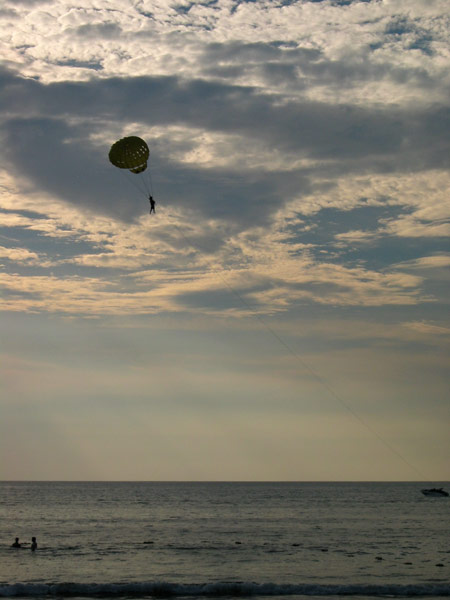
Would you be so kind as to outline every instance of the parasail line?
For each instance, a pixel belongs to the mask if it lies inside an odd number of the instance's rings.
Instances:
[[[303,367],[307,371],[312,375],[314,379],[324,387],[332,397],[340,403],[353,417],[357,421],[363,426],[383,445],[420,477],[422,481],[431,482],[421,471],[410,462],[393,446],[383,437],[342,398],[334,389],[323,376],[322,376],[291,347],[255,310],[248,302],[226,279],[218,269],[212,269],[221,279],[225,285],[238,299],[241,303],[260,323]],[[178,225],[174,224],[176,228],[188,244],[195,247]]]

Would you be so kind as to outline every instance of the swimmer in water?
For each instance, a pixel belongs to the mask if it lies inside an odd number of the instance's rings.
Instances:
[[[17,537],[16,536],[15,541],[12,545],[12,547],[16,548],[20,548],[21,546],[21,544],[19,542],[19,538]]]
[[[32,537],[31,550],[31,551],[35,551],[37,548],[37,544],[36,537]]]

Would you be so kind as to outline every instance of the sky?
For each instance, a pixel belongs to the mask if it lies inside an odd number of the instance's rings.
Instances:
[[[84,0],[4,0],[0,13],[0,310],[1,363],[0,478],[4,480],[274,480],[279,481],[450,480],[449,342],[450,86],[450,27],[447,0]],[[111,166],[107,156],[113,142],[131,134],[145,139],[150,149],[149,168],[139,176]],[[150,215],[146,189],[156,197],[156,214]]]

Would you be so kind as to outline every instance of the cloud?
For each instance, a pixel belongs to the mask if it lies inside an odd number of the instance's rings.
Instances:
[[[434,336],[443,336],[450,337],[450,327],[445,327],[431,323],[423,322],[411,322],[409,323],[405,323],[404,326],[409,328],[420,333],[427,334]]]
[[[396,219],[386,223],[386,230],[389,234],[397,236],[418,238],[427,237],[448,237],[450,234],[450,223],[445,222],[439,223],[434,222],[434,223],[421,222],[413,215],[408,215]]]
[[[151,140],[153,128],[177,127],[176,136],[156,138],[154,148],[155,166],[160,172],[161,189],[177,205],[186,204],[210,217],[223,217],[237,223],[263,220],[279,206],[280,199],[289,200],[300,187],[307,193],[312,182],[321,179],[325,164],[329,174],[366,172],[369,164],[373,173],[405,169],[406,164],[418,171],[445,168],[448,145],[442,133],[449,113],[442,106],[427,111],[350,107],[300,101],[288,101],[280,105],[276,96],[258,94],[251,88],[195,80],[188,82],[173,77],[93,80],[89,82],[43,84],[6,74],[4,78],[2,108],[8,116],[2,123],[5,159],[22,177],[63,198],[123,218],[129,218],[136,210],[137,202],[124,204],[122,194],[112,182],[113,175],[105,160],[108,147],[106,131],[111,128],[116,130],[108,142],[121,135],[130,122],[141,123],[133,127]],[[304,166],[298,162],[303,158],[313,162]],[[274,149],[275,165],[270,159],[270,149]],[[23,99],[18,105],[13,99],[16,94]],[[14,114],[29,114],[25,119]],[[214,152],[207,148],[214,144]]]
[[[320,304],[374,306],[394,304],[414,304],[428,300],[420,293],[421,277],[395,272],[385,273],[315,261],[302,244],[284,244],[279,227],[250,231],[221,240],[220,251],[212,246],[210,251],[205,253],[194,230],[180,231],[179,216],[162,216],[158,228],[149,239],[147,218],[142,218],[140,223],[124,226],[100,217],[87,219],[68,208],[51,219],[21,220],[20,225],[32,225],[38,232],[40,225],[45,236],[55,237],[60,230],[70,235],[72,244],[83,241],[82,253],[74,244],[70,254],[60,254],[53,242],[40,256],[27,250],[12,249],[9,257],[19,264],[33,257],[33,264],[42,268],[59,269],[59,275],[27,273],[26,279],[16,272],[2,277],[2,284],[10,299],[3,302],[5,310],[42,311],[96,315],[166,312],[208,312],[212,314],[242,316],[254,313],[274,313],[300,301]],[[218,227],[211,222],[211,236]],[[71,275],[66,272],[71,265],[75,272]],[[70,221],[70,231],[64,230]]]
[[[450,266],[450,255],[436,255],[434,256],[424,256],[417,259],[413,261],[408,262],[407,267],[415,269],[433,268],[444,269]],[[405,266],[405,263],[402,264]]]
[[[322,83],[335,81],[333,94],[348,99],[366,99],[405,101],[430,98],[430,92],[444,100],[448,74],[443,63],[436,59],[446,58],[445,0],[427,3],[412,0],[408,3],[352,2],[344,5],[333,2],[251,3],[231,2],[209,5],[200,3],[174,5],[165,1],[142,1],[129,8],[116,1],[104,8],[88,3],[77,8],[63,2],[53,5],[12,2],[7,0],[6,6],[13,8],[21,23],[20,29],[12,28],[6,12],[2,24],[3,38],[11,59],[23,65],[27,75],[38,75],[46,80],[89,78],[89,69],[82,66],[90,63],[100,65],[107,75],[174,75],[186,74],[190,77],[203,77],[203,69],[215,61],[225,74],[234,66],[242,65],[247,79],[251,76],[256,85],[271,85],[277,89],[283,84],[280,74],[289,64],[302,63],[303,59],[320,55],[319,72],[305,73],[306,93],[317,99],[330,92]],[[365,69],[380,85],[363,85]],[[422,81],[428,76],[426,94],[419,81],[413,86],[414,72]],[[345,86],[336,78],[340,69],[346,71]],[[399,73],[389,81],[389,72]],[[357,79],[360,86],[351,85]],[[68,67],[68,59],[75,61]]]
[[[0,245],[0,258],[6,258],[14,262],[20,263],[24,263],[39,264],[38,255],[35,253],[22,248],[6,248]]]
[[[26,16],[19,4],[14,9],[24,20],[23,30],[12,36],[9,29],[3,34],[10,52],[8,69],[1,71],[2,157],[17,185],[3,197],[3,251],[9,265],[8,293],[28,295],[26,310],[43,309],[71,312],[79,301],[80,312],[109,313],[200,310],[242,316],[246,311],[283,312],[299,302],[345,306],[417,305],[435,298],[424,290],[424,278],[400,270],[422,258],[417,247],[398,260],[389,255],[387,244],[410,238],[437,242],[425,252],[436,254],[448,229],[447,174],[449,147],[446,131],[449,118],[445,92],[448,88],[448,73],[443,67],[442,2],[424,8],[419,1],[406,4],[311,2],[248,6],[242,3],[212,7],[194,3],[173,7],[164,2],[141,3],[127,10],[115,3],[107,8],[36,5]],[[147,198],[106,161],[109,145],[123,135],[140,134],[150,142],[152,175],[157,199],[157,222],[146,218]],[[42,269],[31,274],[36,284],[31,291],[20,287],[25,267]],[[227,284],[237,291],[248,306],[223,298]],[[45,45],[30,28],[33,21],[36,31],[49,30]],[[49,300],[59,294],[58,277],[63,281],[65,299]],[[76,284],[85,291],[82,301],[75,293]],[[23,46],[25,30],[30,34],[29,44]],[[250,7],[255,26],[249,27]]]

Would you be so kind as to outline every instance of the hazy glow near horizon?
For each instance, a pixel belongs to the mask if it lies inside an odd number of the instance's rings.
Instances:
[[[0,12],[0,104],[1,166],[0,170],[1,354],[1,479],[132,480],[449,480],[449,232],[449,20],[446,0],[331,0],[255,1],[83,0],[76,4],[38,0],[6,0]],[[126,135],[139,135],[148,142],[156,215],[148,215],[148,198],[106,158],[112,142]]]

